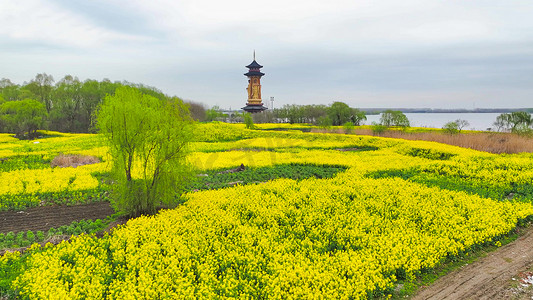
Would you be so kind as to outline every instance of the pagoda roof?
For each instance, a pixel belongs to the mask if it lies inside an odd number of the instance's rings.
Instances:
[[[250,71],[244,74],[246,76],[261,76],[265,75],[264,73],[257,71]]]
[[[250,64],[247,66],[245,67],[250,68],[261,68],[264,66],[259,65],[255,60],[254,58],[254,61]]]
[[[253,105],[247,104],[246,106],[241,108],[243,110],[249,112],[259,112],[269,109],[261,105]]]

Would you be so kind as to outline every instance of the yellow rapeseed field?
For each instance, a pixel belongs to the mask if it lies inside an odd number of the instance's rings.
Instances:
[[[347,170],[330,179],[278,180],[215,190],[188,193],[184,204],[173,210],[165,210],[156,215],[133,219],[101,238],[83,235],[55,246],[33,246],[25,261],[24,268],[12,285],[21,298],[42,299],[152,299],[156,298],[177,299],[259,298],[274,299],[358,299],[389,295],[398,280],[409,280],[449,258],[462,254],[479,245],[493,243],[517,226],[519,222],[533,215],[533,202],[490,198],[477,193],[479,182],[500,187],[520,187],[526,190],[533,181],[533,154],[495,155],[437,143],[350,135],[246,130],[244,125],[201,124],[198,129],[198,140],[191,145],[190,162],[202,171],[240,166],[255,167],[290,163],[346,166]],[[82,190],[99,185],[93,174],[109,170],[109,164],[96,136],[63,135],[52,139],[43,139],[41,144],[26,144],[0,136],[0,153],[26,153],[19,149],[31,147],[31,151],[50,156],[60,152],[86,153],[103,157],[103,163],[78,168],[19,170],[0,175],[3,183],[10,178],[21,178],[1,187],[0,197],[14,197],[20,194],[61,189]],[[454,188],[392,176],[378,177],[376,172],[405,172],[409,171],[444,179],[457,178]],[[16,253],[0,256],[0,267],[22,257]],[[460,184],[468,185],[470,189],[460,190]],[[81,146],[77,142],[87,142],[90,146]],[[20,179],[28,182],[21,188]]]

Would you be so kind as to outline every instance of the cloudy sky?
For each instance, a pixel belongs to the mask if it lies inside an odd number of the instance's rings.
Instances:
[[[69,73],[81,80],[96,79],[124,80],[153,86],[170,95],[225,108],[239,108],[245,105],[247,80],[244,74],[256,50],[256,60],[263,65],[262,94],[264,100],[275,97],[275,107],[285,104],[328,104],[334,101],[343,101],[353,107],[403,107],[452,108],[533,107],[533,2],[529,0],[348,0],[264,1],[216,0],[105,0],[78,1],[68,0],[0,0],[0,78],[8,78],[19,84],[32,79],[38,73],[48,73],[58,80]]]

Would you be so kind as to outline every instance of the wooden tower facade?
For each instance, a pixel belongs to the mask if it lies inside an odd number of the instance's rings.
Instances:
[[[267,108],[263,106],[261,95],[261,77],[265,74],[259,71],[263,66],[257,63],[255,59],[255,50],[254,53],[254,61],[245,67],[249,69],[248,73],[243,74],[248,77],[248,86],[247,88],[248,100],[245,107],[241,108],[247,112],[254,113],[261,112],[267,109]]]

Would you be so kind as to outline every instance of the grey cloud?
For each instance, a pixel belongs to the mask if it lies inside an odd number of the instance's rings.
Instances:
[[[123,33],[133,35],[149,36],[153,38],[164,38],[164,33],[151,27],[145,15],[141,12],[128,7],[126,0],[123,5],[119,5],[110,1],[101,0],[81,1],[59,0],[50,0],[53,2],[77,15],[83,16],[94,24],[100,26],[109,30]]]

